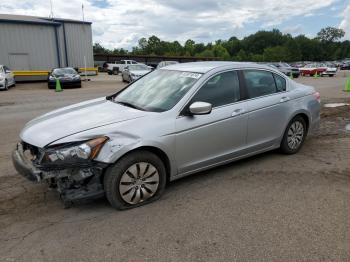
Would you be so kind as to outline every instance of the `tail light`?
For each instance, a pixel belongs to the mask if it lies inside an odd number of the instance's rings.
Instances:
[[[316,92],[313,94],[316,100],[320,103],[321,103],[321,99],[320,94],[319,92]]]

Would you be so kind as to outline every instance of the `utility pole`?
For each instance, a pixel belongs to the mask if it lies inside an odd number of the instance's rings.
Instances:
[[[87,81],[87,72],[86,70],[87,66],[86,61],[86,57],[84,54],[84,63],[85,77],[85,81]],[[85,22],[84,10],[84,6],[82,2],[82,12],[83,22]],[[83,26],[85,27],[85,23]]]

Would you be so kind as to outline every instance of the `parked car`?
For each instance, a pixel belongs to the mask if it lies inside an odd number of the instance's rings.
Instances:
[[[340,70],[350,70],[350,62],[345,63],[347,62],[343,63],[340,65]]]
[[[319,75],[321,75],[325,70],[326,72],[327,68],[318,64],[319,63],[310,63],[301,68],[299,68],[299,70],[302,75],[306,75],[313,76],[317,73]]]
[[[233,161],[278,148],[285,154],[295,154],[300,150],[307,135],[317,129],[320,119],[320,96],[313,87],[303,85],[295,82],[271,67],[249,63],[219,62],[199,62],[172,65],[152,72],[112,95],[83,102],[50,112],[29,122],[20,133],[20,141],[12,155],[15,168],[22,175],[33,181],[45,181],[57,189],[65,203],[82,199],[98,197],[105,195],[112,206],[118,209],[126,209],[140,206],[158,199],[164,191],[166,183],[191,174]]]
[[[57,78],[60,82],[62,88],[73,87],[81,88],[81,77],[75,69],[69,67],[65,68],[56,68],[52,70],[49,76],[48,81],[48,88],[53,90],[56,86],[56,80]]]
[[[325,68],[325,71],[321,72],[321,76],[325,76],[334,77],[336,74],[338,69],[337,68],[334,64],[328,62],[326,63],[322,63],[318,66],[321,68]]]
[[[122,72],[122,78],[123,82],[132,82],[136,80],[142,76],[150,72],[152,70],[147,66],[142,64],[139,64],[135,65],[126,66]]]
[[[290,66],[288,63],[284,63],[280,62],[281,63],[273,63],[273,64],[277,69],[283,73],[288,76],[293,76],[294,78],[298,78],[300,76],[300,72],[298,68]]]
[[[142,64],[132,60],[120,60],[122,61],[117,61],[113,63],[106,63],[107,67],[107,71],[109,75],[115,74],[116,75],[117,75],[124,70],[124,68],[130,65]],[[144,65],[143,63],[142,65]]]
[[[159,69],[166,66],[180,63],[177,61],[162,61],[157,65],[157,69]]]
[[[3,65],[0,65],[0,90],[8,90],[10,86],[15,86],[16,82],[15,81],[14,75],[11,70],[7,67]]]

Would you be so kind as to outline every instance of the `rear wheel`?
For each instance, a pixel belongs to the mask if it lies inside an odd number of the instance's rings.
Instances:
[[[301,148],[305,140],[307,133],[307,127],[304,118],[300,116],[295,116],[297,117],[293,118],[287,127],[284,134],[281,144],[280,148],[283,153],[288,154],[294,154],[298,152]]]
[[[114,208],[121,210],[137,207],[151,202],[158,199],[164,190],[166,182],[166,171],[163,162],[153,153],[145,151],[137,151],[127,155],[121,159],[111,167],[107,171],[104,178],[104,186],[107,199]]]

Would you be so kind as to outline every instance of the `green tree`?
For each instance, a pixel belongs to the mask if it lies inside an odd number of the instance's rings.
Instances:
[[[111,53],[111,51],[105,48],[101,45],[99,43],[95,43],[93,46],[93,52],[96,54],[102,54]]]
[[[202,58],[211,57],[215,57],[214,52],[211,50],[207,49],[202,52],[198,54],[195,55],[198,57],[204,57]]]
[[[275,47],[271,47],[265,48],[263,55],[265,61],[274,62],[286,61],[287,59],[287,51],[286,47],[282,46],[273,46]]]
[[[223,60],[230,60],[230,55],[228,51],[220,44],[216,44],[213,48],[212,50],[215,58],[216,57],[217,57]]]
[[[321,29],[321,31],[317,34],[317,38],[322,41],[327,42],[334,42],[339,40],[345,36],[345,31],[342,29],[340,29],[332,27],[328,27]]]

